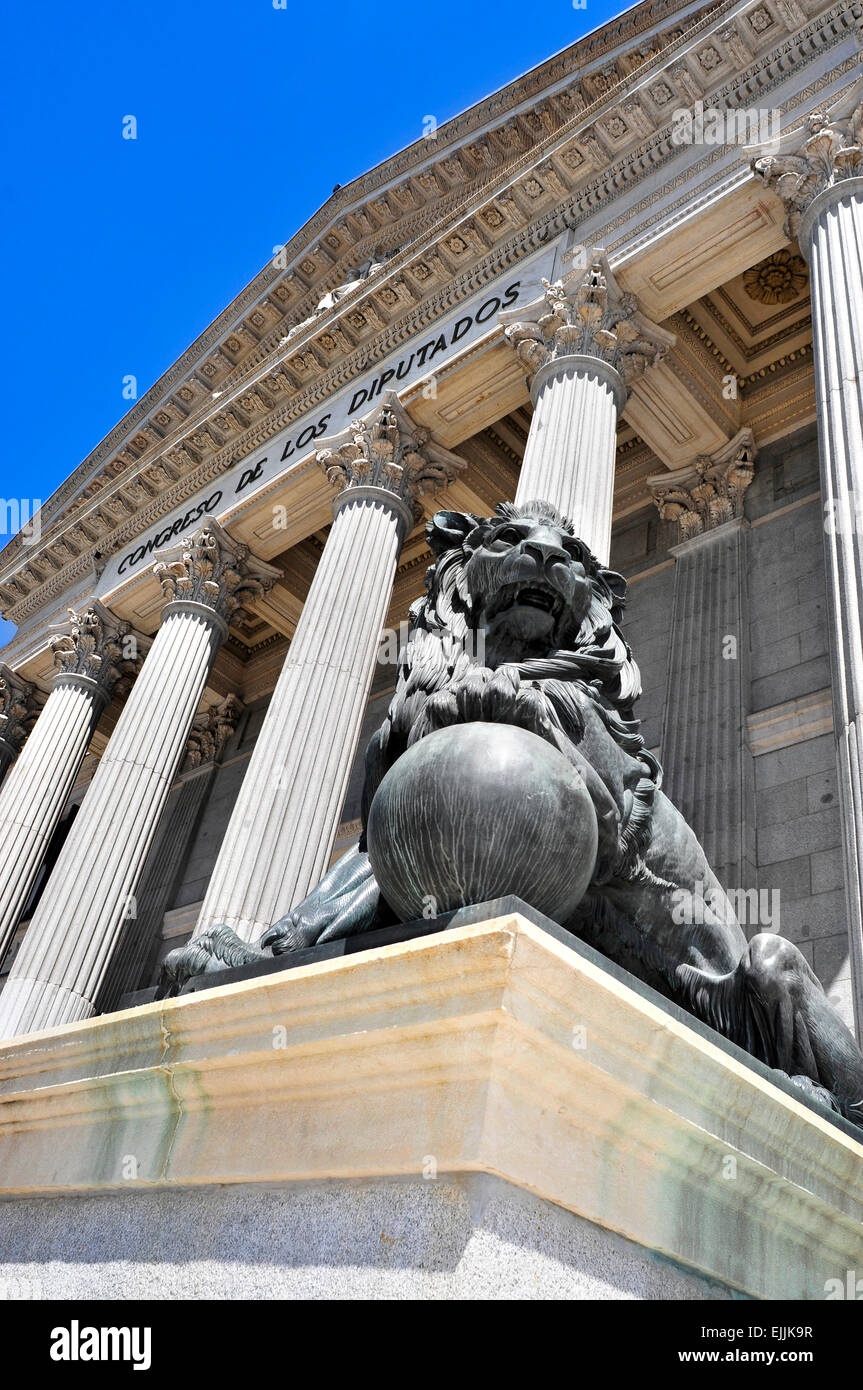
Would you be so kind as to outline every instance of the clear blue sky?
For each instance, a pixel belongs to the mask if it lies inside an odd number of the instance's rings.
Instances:
[[[619,0],[589,0],[583,10],[564,0],[441,0],[420,4],[292,0],[281,10],[268,0],[108,0],[40,0],[6,6],[0,107],[0,253],[8,318],[3,340],[4,421],[0,497],[47,497],[130,408],[122,395],[123,377],[132,374],[143,394],[333,191],[422,135],[423,117],[450,118],[626,8]],[[122,139],[123,117],[137,118],[137,140]],[[11,633],[0,624],[0,644]]]

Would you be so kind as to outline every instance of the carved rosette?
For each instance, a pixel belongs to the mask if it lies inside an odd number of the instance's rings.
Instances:
[[[573,270],[554,284],[543,279],[544,295],[523,310],[506,312],[500,315],[507,337],[532,377],[548,363],[560,357],[578,355],[595,357],[617,370],[628,388],[647,366],[658,363],[675,340],[674,335],[654,324],[641,313],[635,295],[621,291],[610,269],[604,249],[596,248],[588,254],[586,269]]]
[[[217,760],[221,755],[236,726],[244,707],[242,703],[236,696],[230,694],[223,699],[209,706],[195,716],[188,741],[184,765],[184,770],[194,769]]]
[[[6,756],[16,757],[41,709],[35,685],[18,677],[5,663],[0,663],[0,765],[2,765],[2,746],[7,750]]]
[[[702,456],[690,467],[648,478],[647,483],[661,519],[677,523],[680,542],[713,530],[727,522],[742,517],[745,493],[754,476],[755,452],[751,430],[747,428],[740,431],[728,444],[711,456]]]
[[[437,444],[428,429],[415,425],[393,391],[385,394],[377,408],[361,419],[352,422],[347,431],[329,441],[316,455],[330,482],[343,496],[355,490],[370,488],[392,494],[416,523],[422,518],[423,508],[420,498],[446,487],[466,465],[460,458]]]
[[[226,624],[274,584],[281,572],[256,558],[247,545],[237,542],[215,521],[209,521],[200,531],[168,553],[168,557],[154,565],[154,571],[161,585],[166,605],[184,603],[210,610]]]
[[[141,658],[136,639],[128,622],[116,618],[97,599],[79,612],[71,609],[67,628],[50,639],[57,675],[54,682],[92,680],[106,700],[111,697],[118,680],[134,678]]]
[[[863,102],[846,119],[834,119],[824,110],[815,111],[807,119],[805,136],[795,150],[757,157],[750,162],[756,176],[782,199],[786,211],[785,232],[789,239],[797,239],[801,218],[816,197],[828,188],[840,185],[848,179],[863,176]]]

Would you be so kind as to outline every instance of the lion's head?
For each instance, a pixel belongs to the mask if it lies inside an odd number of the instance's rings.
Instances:
[[[556,676],[600,681],[604,696],[619,709],[628,708],[640,692],[640,675],[619,627],[626,587],[623,577],[603,567],[566,519],[545,501],[520,504],[501,503],[491,517],[440,511],[427,523],[427,537],[436,561],[427,574],[426,594],[411,609],[412,642],[425,631],[442,639],[451,673],[461,651],[490,668],[512,663],[526,677]]]
[[[363,823],[380,779],[412,742],[449,723],[480,719],[520,723],[556,743],[580,737],[581,715],[570,697],[574,683],[592,703],[612,739],[641,765],[642,784],[636,798],[645,811],[637,820],[645,825],[661,769],[632,721],[632,704],[640,693],[640,675],[619,627],[626,587],[623,577],[603,567],[567,520],[545,501],[523,504],[501,503],[490,518],[441,510],[427,524],[427,537],[435,559],[426,576],[426,594],[411,607],[410,637],[400,656],[397,686],[385,720],[367,747]],[[637,851],[635,839],[623,849]]]

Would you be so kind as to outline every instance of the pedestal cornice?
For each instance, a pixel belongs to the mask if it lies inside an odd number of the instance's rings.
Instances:
[[[431,1153],[440,1172],[489,1171],[665,1256],[760,1298],[823,1299],[827,1280],[862,1265],[861,1142],[783,1080],[576,942],[513,912],[485,922],[313,963],[0,1044],[0,1151],[5,1195],[168,1189],[239,1182],[265,1184],[422,1173]],[[282,1044],[273,1047],[273,1019],[284,1023]],[[133,1180],[123,1165],[129,1152],[139,1160]],[[733,1155],[735,1182],[723,1176]]]

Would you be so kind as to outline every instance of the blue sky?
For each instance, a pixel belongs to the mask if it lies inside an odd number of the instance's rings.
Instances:
[[[620,12],[625,4],[591,0],[580,10],[568,0],[440,0],[423,4],[290,0],[208,0],[87,0],[81,5],[42,0],[6,7],[0,112],[0,251],[7,315],[2,364],[5,398],[0,497],[46,498],[127,411],[122,379],[134,374],[141,396],[333,191],[420,136],[425,115],[447,120]],[[137,140],[122,139],[123,119],[136,117]]]

